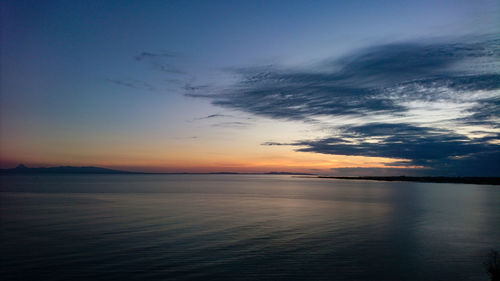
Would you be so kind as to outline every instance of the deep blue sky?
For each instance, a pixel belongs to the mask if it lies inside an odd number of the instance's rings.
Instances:
[[[1,144],[2,166],[11,166],[19,162],[34,165],[65,164],[83,165],[87,164],[163,171],[226,170],[256,171],[274,169],[344,173],[400,173],[493,175],[499,173],[498,121],[500,5],[498,1],[120,1],[3,1],[1,19]]]

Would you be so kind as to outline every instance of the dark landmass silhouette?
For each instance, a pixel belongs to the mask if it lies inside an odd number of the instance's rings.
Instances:
[[[198,172],[179,172],[175,173],[153,173],[156,174],[177,174],[198,175],[204,175],[208,174],[223,175],[290,175],[309,176],[316,176],[317,174],[306,173],[286,172],[267,172],[255,173],[235,172],[208,172],[204,173]]]
[[[0,169],[0,174],[205,174],[236,175],[240,174],[247,175],[255,174],[266,175],[307,175],[312,176],[316,174],[303,173],[283,172],[252,173],[224,172],[193,173],[188,172],[166,173],[142,172],[135,172],[111,169],[99,167],[91,166],[80,167],[70,166],[45,167],[35,168],[30,168],[20,163],[17,167],[8,169]]]
[[[141,173],[125,171],[109,169],[105,168],[90,166],[79,167],[69,166],[48,167],[34,168],[30,168],[20,163],[16,168],[6,169],[0,169],[0,174],[144,174],[146,173]]]
[[[473,184],[496,185],[500,185],[500,177],[433,177],[418,177],[396,176],[369,176],[351,177],[329,176],[318,176],[318,178],[344,179],[349,180],[365,180],[388,181],[399,181],[416,182],[439,183],[452,183]]]
[[[429,177],[393,176],[361,176],[357,177],[327,176],[320,176],[316,174],[305,173],[283,172],[251,173],[227,172],[217,172],[197,173],[185,172],[165,173],[143,172],[135,172],[111,169],[99,167],[91,166],[78,167],[72,166],[42,167],[38,168],[30,168],[20,163],[16,168],[6,169],[0,169],[0,175],[3,174],[114,174],[159,175],[163,174],[192,175],[284,175],[307,176],[315,178],[335,179],[356,180],[396,181],[418,182],[439,183],[452,183],[473,184],[496,185],[500,185],[500,177]]]

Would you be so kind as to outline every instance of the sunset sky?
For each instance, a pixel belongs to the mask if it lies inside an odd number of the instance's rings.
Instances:
[[[2,1],[1,17],[0,167],[9,168],[22,163],[28,166],[97,166],[135,171],[166,172],[257,172],[280,171],[346,175],[411,175],[500,176],[500,1],[457,1],[418,0],[410,1]]]

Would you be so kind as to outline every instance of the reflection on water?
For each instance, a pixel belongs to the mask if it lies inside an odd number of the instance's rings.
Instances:
[[[206,175],[96,175],[46,176],[5,176],[1,178],[1,275],[7,279],[52,280],[82,279],[113,280],[122,279],[229,280],[487,280],[482,263],[489,249],[500,246],[500,191],[499,187],[470,185],[331,180],[282,176]]]

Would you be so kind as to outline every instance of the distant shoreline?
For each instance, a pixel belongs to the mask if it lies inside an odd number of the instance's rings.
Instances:
[[[0,169],[0,175],[15,175],[38,174],[36,175],[45,174],[98,174],[121,175],[293,175],[312,176],[316,176],[316,174],[306,173],[282,172],[270,171],[272,172],[252,173],[226,172],[208,172],[204,173],[188,172],[174,172],[170,173],[166,172],[139,172],[116,170],[106,168],[91,166],[78,167],[72,166],[43,167],[37,168],[31,168],[21,164],[16,167],[8,169]]]
[[[0,175],[87,175],[91,174],[96,175],[279,175],[302,176],[309,178],[340,179],[347,180],[363,180],[386,181],[420,182],[431,183],[447,183],[470,184],[493,185],[500,185],[500,177],[461,177],[425,176],[421,177],[405,176],[323,176],[315,174],[305,173],[283,172],[244,173],[236,172],[210,172],[202,173],[182,172],[166,173],[144,172],[135,172],[109,169],[100,167],[88,166],[84,167],[64,166],[36,168],[30,168],[21,164],[15,168],[7,169],[0,169]]]
[[[329,176],[318,176],[317,178],[333,179],[356,180],[363,180],[386,181],[398,181],[411,182],[434,183],[449,183],[470,184],[493,185],[500,185],[500,177],[418,177],[396,176],[369,176],[351,177]]]

